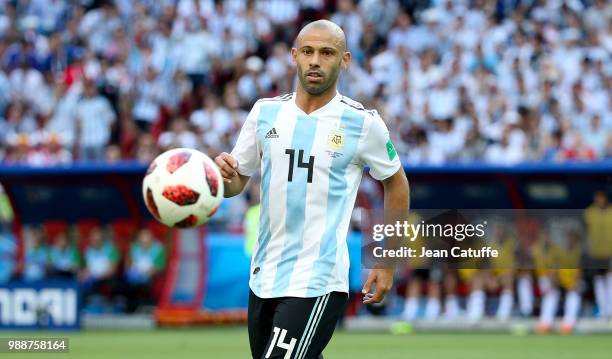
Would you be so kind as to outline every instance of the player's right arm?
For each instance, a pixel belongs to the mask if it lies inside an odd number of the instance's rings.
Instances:
[[[231,155],[225,152],[224,152],[215,158],[215,161],[219,168],[224,181],[224,197],[227,198],[232,197],[242,192],[251,176],[246,176],[242,175],[237,172],[238,164],[237,160]]]
[[[216,165],[217,164],[224,179],[224,198],[232,197],[242,192],[251,176],[255,173],[260,164],[260,152],[256,134],[257,128],[257,118],[259,115],[259,105],[257,102],[253,107],[246,119],[241,130],[234,148],[230,154],[224,152],[215,158]]]

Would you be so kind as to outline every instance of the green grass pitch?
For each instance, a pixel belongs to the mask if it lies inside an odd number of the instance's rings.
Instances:
[[[437,358],[460,359],[573,359],[577,358],[586,359],[611,358],[612,348],[612,335],[580,335],[565,337],[556,335],[544,336],[513,336],[506,334],[424,334],[396,335],[381,333],[352,333],[337,331],[324,353],[325,359],[404,359],[409,358],[422,359]],[[65,336],[70,339],[70,352],[59,354],[12,354],[0,353],[0,358],[38,358],[53,359],[57,358],[110,359],[191,359],[246,359],[250,358],[246,328],[242,327],[212,327],[199,329],[163,329],[151,331],[86,331],[78,333],[36,333],[26,332],[14,333],[0,332],[0,337]]]

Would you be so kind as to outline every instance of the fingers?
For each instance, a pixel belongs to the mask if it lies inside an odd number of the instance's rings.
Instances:
[[[372,304],[381,302],[385,297],[389,290],[385,287],[380,287],[382,288],[377,288],[375,292],[373,294],[371,293],[367,293],[364,295],[363,304]]]
[[[364,295],[369,293],[371,289],[371,287],[375,280],[375,277],[373,273],[371,273],[368,277],[366,281],[362,290],[362,294],[364,294]]]
[[[391,283],[386,279],[384,275],[379,277],[378,273],[374,271],[368,277],[366,281],[362,290],[362,294],[364,294],[363,303],[368,304],[378,303],[382,301],[391,288]],[[371,289],[374,284],[376,285],[376,289],[374,293],[371,293]]]
[[[225,182],[231,183],[231,179],[238,175],[236,169],[238,166],[238,162],[232,156],[225,152],[223,152],[215,158],[215,162],[219,168],[222,176]]]
[[[236,159],[234,157],[227,153],[224,152],[220,155],[224,155],[223,156],[233,169],[235,169],[238,167],[238,163]]]

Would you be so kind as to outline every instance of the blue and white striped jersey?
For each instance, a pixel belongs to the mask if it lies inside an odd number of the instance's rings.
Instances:
[[[402,166],[390,140],[388,130],[377,112],[364,109],[362,105],[339,94],[323,107],[307,115],[295,104],[295,93],[273,98],[259,100],[248,115],[232,153],[238,162],[238,173],[250,177],[261,167],[261,209],[259,233],[251,264],[250,288],[258,297],[267,298],[287,296],[298,297],[317,297],[333,291],[348,292],[349,255],[346,240],[350,220],[363,170],[367,164],[374,179],[382,180],[396,173]]]

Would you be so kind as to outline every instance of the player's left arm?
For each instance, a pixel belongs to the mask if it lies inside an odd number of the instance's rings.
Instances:
[[[402,167],[396,173],[381,181],[384,188],[384,209],[386,216],[395,217],[399,220],[401,216],[406,215],[409,207],[409,183]],[[373,269],[370,273],[362,291],[364,295],[363,304],[377,303],[382,301],[392,286],[395,268],[383,268]],[[375,286],[375,292],[371,293],[372,286]]]
[[[360,160],[370,168],[369,174],[375,179],[382,182],[384,189],[384,216],[385,223],[389,223],[407,219],[409,207],[409,185],[397,152],[390,138],[389,132],[384,122],[376,111],[368,111],[370,115],[369,128],[360,149]],[[364,296],[363,303],[368,304],[382,301],[392,286],[395,267],[394,263],[387,263],[378,264],[376,269],[372,270],[362,290]],[[391,238],[385,243],[385,246],[394,245],[396,241]]]

